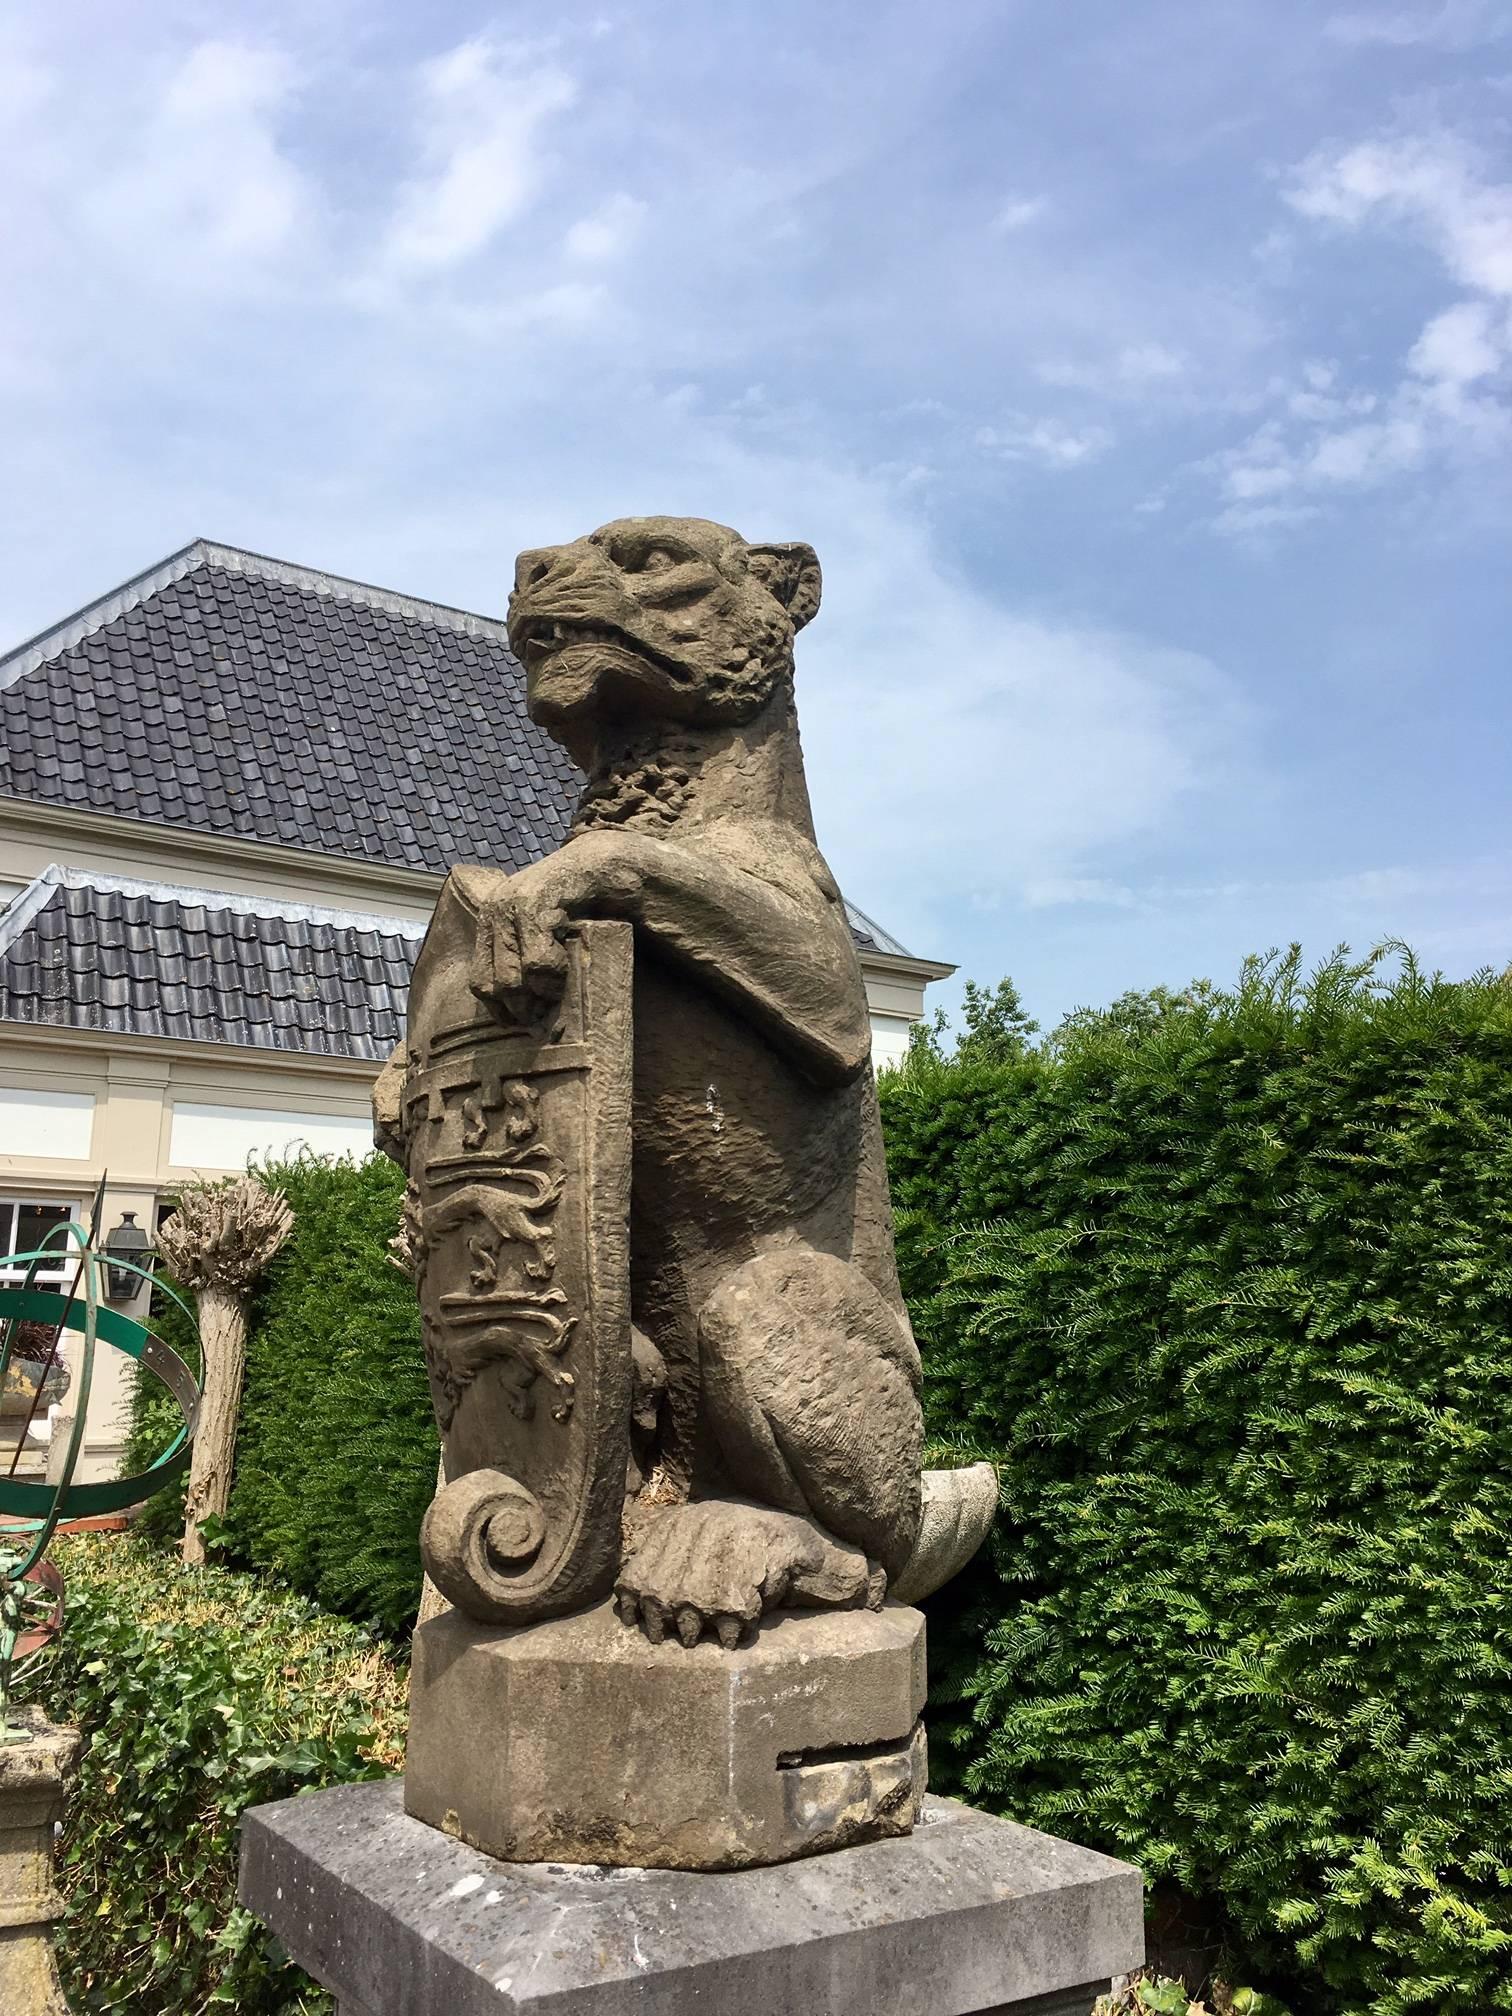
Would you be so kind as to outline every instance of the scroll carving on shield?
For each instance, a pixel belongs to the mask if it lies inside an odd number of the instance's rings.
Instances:
[[[631,1374],[628,1239],[631,1156],[631,926],[613,922],[585,923],[570,943],[568,985],[540,1031],[510,1025],[479,1003],[451,960],[417,975],[411,1001],[410,1062],[402,1093],[409,1176],[407,1229],[418,1285],[425,1354],[448,1479],[427,1512],[420,1539],[425,1565],[436,1586],[466,1614],[495,1623],[525,1622],[577,1609],[607,1594],[618,1564],[627,1457]]]

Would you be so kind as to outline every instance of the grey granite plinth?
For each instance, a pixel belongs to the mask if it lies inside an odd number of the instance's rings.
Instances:
[[[1141,1879],[1133,1867],[942,1799],[929,1798],[914,1833],[778,1865],[717,1873],[500,1862],[405,1814],[399,1780],[332,1790],[251,1810],[244,1818],[240,1895],[311,1975],[335,1991],[345,2016],[748,2016],[1085,2016],[1109,1978],[1138,1964],[1143,1954]]]

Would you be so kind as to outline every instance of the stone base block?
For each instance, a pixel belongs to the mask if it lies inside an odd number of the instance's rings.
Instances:
[[[78,1731],[50,1724],[37,1708],[12,1710],[15,1721],[28,1732],[25,1740],[0,1743],[0,2013],[27,2012],[27,2016],[68,2016],[68,2006],[57,1976],[51,1937],[52,1923],[65,1908],[53,1885],[54,1830],[63,1813],[66,1783],[79,1747]]]
[[[1143,1959],[1141,1880],[1132,1867],[950,1802],[929,1797],[914,1833],[776,1866],[717,1873],[498,1862],[404,1814],[401,1784],[391,1781],[335,1789],[251,1810],[244,1818],[240,1898],[353,2016],[817,2016],[1088,2016],[1095,1994]]]
[[[909,1832],[921,1807],[926,1779],[922,1710],[926,1686],[924,1618],[912,1608],[780,1614],[764,1623],[749,1647],[653,1645],[604,1606],[527,1627],[494,1629],[452,1611],[420,1627],[414,1640],[405,1798],[408,1813],[503,1860],[690,1869],[731,1869],[771,1863]]]

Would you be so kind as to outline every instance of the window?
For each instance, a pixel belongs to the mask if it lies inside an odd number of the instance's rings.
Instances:
[[[57,1252],[57,1261],[38,1267],[34,1285],[53,1289],[69,1285],[73,1275],[72,1255],[76,1244],[61,1228],[77,1216],[77,1206],[66,1203],[25,1199],[0,1200],[0,1282],[18,1286],[25,1278],[26,1269],[6,1267],[3,1263],[6,1256],[37,1251],[45,1247]]]

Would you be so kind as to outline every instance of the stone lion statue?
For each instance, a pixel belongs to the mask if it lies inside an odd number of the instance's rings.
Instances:
[[[622,1619],[651,1638],[736,1645],[765,1612],[791,1606],[878,1606],[886,1593],[912,1601],[947,1579],[982,1541],[996,1504],[995,1479],[985,1466],[921,1478],[920,1361],[898,1285],[863,981],[841,894],[816,844],[794,707],[794,638],[820,608],[821,568],[809,545],[752,543],[720,523],[655,516],[615,521],[578,540],[521,554],[508,613],[509,640],[526,669],[529,712],[573,757],[588,778],[570,834],[559,850],[517,874],[463,867],[450,877],[431,937],[468,960],[472,995],[523,1029],[549,1016],[568,979],[570,938],[586,919],[617,919],[633,928],[633,1096],[629,1263],[634,1379],[622,1553],[613,1587]],[[380,1138],[396,1138],[406,1062],[400,1051],[376,1094]]]

